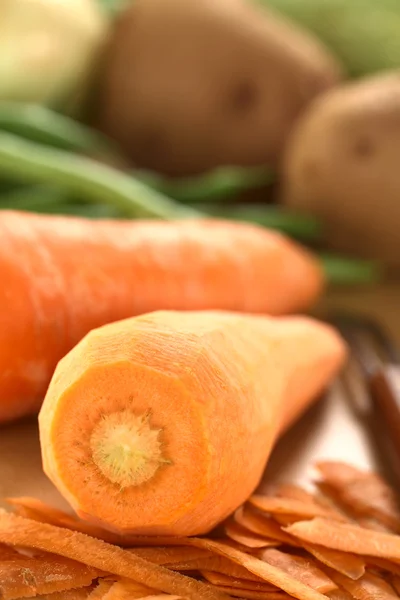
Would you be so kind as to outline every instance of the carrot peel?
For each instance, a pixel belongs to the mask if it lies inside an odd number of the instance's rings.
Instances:
[[[390,558],[394,560],[400,561],[400,537],[393,534],[367,529],[355,524],[341,523],[335,523],[325,519],[318,517],[310,521],[299,521],[284,529],[291,534],[305,541],[319,544],[325,547],[361,555],[382,558]]]
[[[202,600],[228,600],[227,595],[215,591],[202,583],[153,564],[125,550],[77,532],[73,532],[46,524],[33,521],[2,511],[0,515],[0,541],[13,546],[22,546],[56,554],[120,576],[133,579],[137,582],[171,594],[178,594],[184,597]]]

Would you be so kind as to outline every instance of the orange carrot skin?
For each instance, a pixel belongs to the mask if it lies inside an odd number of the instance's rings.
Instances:
[[[159,309],[221,309],[272,314],[282,314],[306,308],[317,298],[323,287],[323,276],[318,263],[308,252],[281,235],[253,225],[211,220],[174,222],[140,221],[94,221],[76,218],[39,215],[3,210],[0,214],[0,270],[3,286],[0,309],[0,422],[37,412],[57,362],[91,329],[113,321]]]
[[[271,450],[278,436],[318,395],[342,365],[345,355],[344,343],[330,327],[311,319],[290,317],[280,319],[221,312],[189,312],[161,311],[104,326],[86,336],[58,365],[39,416],[42,455],[45,472],[81,517],[118,532],[145,535],[193,535],[207,532],[244,502],[258,485]],[[162,465],[151,479],[140,485],[121,485],[108,479],[92,459],[91,435],[97,426],[116,413],[127,415],[150,415],[150,425],[158,430],[168,464]],[[297,389],[306,381],[308,375],[306,390]]]

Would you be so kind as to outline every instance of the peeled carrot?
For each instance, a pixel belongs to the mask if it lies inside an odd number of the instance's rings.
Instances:
[[[344,344],[332,327],[304,317],[271,318],[214,311],[194,312],[161,311],[107,325],[91,332],[58,364],[39,416],[42,456],[46,473],[81,517],[118,532],[145,535],[192,535],[206,532],[231,513],[250,496],[259,482],[271,450],[278,436],[321,392],[341,366],[345,355]]]
[[[1,297],[0,314],[0,422],[37,412],[57,362],[90,330],[106,323],[158,309],[221,309],[272,314],[281,314],[306,308],[315,300],[324,284],[320,266],[308,252],[281,235],[253,225],[211,220],[169,222],[157,221],[96,221],[74,218],[38,215],[13,211],[0,211],[0,271],[4,287]]]

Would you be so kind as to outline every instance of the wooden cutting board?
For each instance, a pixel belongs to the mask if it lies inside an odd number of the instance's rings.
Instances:
[[[330,459],[347,460],[358,466],[379,468],[379,464],[367,432],[358,421],[347,402],[339,386],[334,386],[332,392],[322,401],[317,404],[280,442],[272,456],[265,477],[265,482],[274,479],[303,481],[312,473],[311,466],[314,461],[320,459]],[[36,420],[26,421],[0,428],[0,500],[8,496],[31,495],[62,508],[66,508],[66,504],[42,472],[41,465],[39,441]],[[400,344],[400,286],[389,285],[378,289],[337,291],[331,292],[319,308],[321,314],[328,310],[354,310],[377,317],[396,338]]]
[[[400,283],[393,283],[373,288],[365,288],[360,287],[355,289],[337,290],[331,290],[327,295],[320,307],[320,312],[324,312],[328,310],[344,310],[353,311],[359,314],[365,314],[376,318],[396,340],[400,346]]]

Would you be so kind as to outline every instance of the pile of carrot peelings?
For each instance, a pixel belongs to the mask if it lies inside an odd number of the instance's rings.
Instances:
[[[143,537],[122,537],[98,528],[32,498],[8,498],[14,512],[0,511],[0,599],[7,600],[36,597],[45,600],[84,600],[179,599],[220,600],[235,598],[254,600],[284,600],[292,597],[301,600],[391,600],[400,597],[400,515],[395,494],[377,474],[364,472],[345,464],[326,462],[317,465],[318,479],[310,492],[291,484],[280,484],[269,488],[267,493],[254,495],[230,517],[216,535],[205,538]]]

